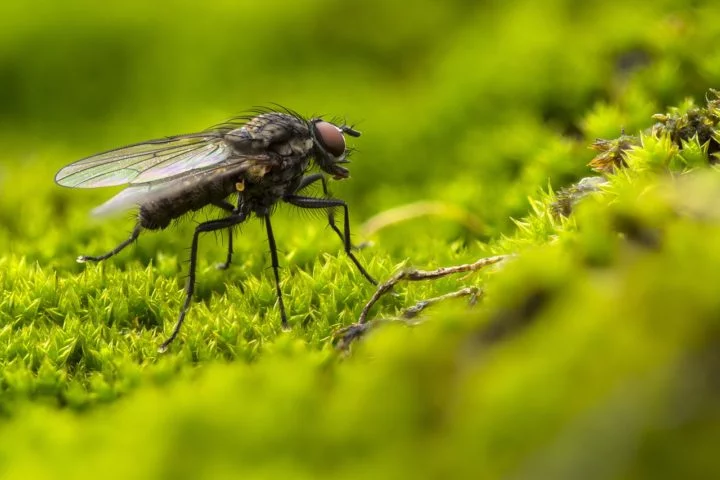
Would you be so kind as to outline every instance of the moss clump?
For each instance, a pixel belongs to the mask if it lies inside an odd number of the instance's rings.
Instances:
[[[389,478],[713,478],[719,476],[715,452],[720,435],[718,389],[720,190],[717,153],[718,96],[705,91],[720,84],[718,2],[699,0],[689,8],[670,1],[516,2],[419,1],[410,9],[400,2],[209,2],[203,6],[127,0],[120,6],[83,2],[80,6],[41,0],[40,4],[0,4],[0,140],[0,478],[112,477]],[[224,237],[201,238],[196,297],[178,341],[166,355],[156,354],[181,305],[192,224],[216,213],[205,211],[167,231],[141,236],[137,244],[103,265],[77,265],[75,257],[112,249],[134,224],[130,217],[91,223],[86,213],[115,192],[60,189],[51,183],[55,170],[71,161],[114,146],[199,129],[272,100],[300,111],[344,115],[362,131],[348,181],[330,183],[335,195],[348,201],[360,259],[380,281],[406,266],[427,270],[513,253],[512,261],[470,274],[398,285],[372,309],[370,320],[396,317],[406,308],[463,288],[484,293],[472,309],[465,299],[447,300],[421,312],[412,328],[389,321],[373,329],[346,354],[332,348],[333,333],[355,322],[374,290],[357,273],[323,218],[305,218],[281,206],[273,216],[291,330],[281,330],[264,231],[251,221],[236,233],[234,266],[222,273],[213,267],[225,257]],[[373,238],[362,238],[364,219],[392,218],[366,227]]]

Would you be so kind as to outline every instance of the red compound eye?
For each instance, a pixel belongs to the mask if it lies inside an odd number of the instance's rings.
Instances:
[[[341,130],[331,123],[323,121],[319,121],[315,123],[315,127],[318,139],[327,152],[338,158],[343,155],[345,151],[345,141]]]

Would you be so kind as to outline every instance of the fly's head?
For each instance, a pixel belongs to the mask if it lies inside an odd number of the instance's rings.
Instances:
[[[319,119],[312,119],[310,122],[310,129],[314,144],[313,151],[316,162],[321,169],[332,176],[336,179],[341,179],[349,177],[349,171],[341,165],[350,162],[347,158],[349,153],[346,147],[344,135],[346,134],[355,137],[360,137],[360,132],[347,125],[338,126],[332,123]]]

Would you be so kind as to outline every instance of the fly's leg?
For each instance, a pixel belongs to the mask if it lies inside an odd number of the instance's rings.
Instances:
[[[233,251],[233,235],[232,228],[227,228],[228,238],[228,247],[227,254],[225,262],[217,264],[216,268],[220,270],[224,270],[228,269],[232,261]],[[214,205],[232,214],[235,209],[233,205],[225,201],[214,203]]]
[[[288,328],[287,317],[280,287],[279,272],[279,264],[276,245],[270,221],[269,215],[265,215],[264,217],[271,257],[272,266],[275,280],[276,294],[279,305],[283,330]]]
[[[159,348],[159,352],[164,352],[177,336],[183,323],[192,299],[195,286],[198,243],[200,234],[204,232],[211,232],[225,229],[229,229],[245,220],[246,214],[234,214],[222,219],[209,221],[199,224],[195,230],[191,246],[188,278],[185,290],[185,299],[178,318],[169,337],[163,342]]]
[[[138,237],[142,229],[139,223],[135,225],[135,226],[129,238],[125,240],[118,245],[113,249],[106,253],[102,255],[96,256],[80,256],[75,260],[79,263],[92,262],[99,262],[111,257],[115,255],[121,251],[126,247],[135,241]]]
[[[352,247],[350,239],[350,232],[349,213],[347,204],[343,200],[329,198],[325,199],[292,195],[283,198],[286,202],[301,208],[312,209],[328,209],[340,207],[344,209],[344,234],[340,234],[341,239],[343,239],[344,248],[346,253],[350,258],[364,277],[373,285],[377,285],[377,281],[372,278],[352,252]]]
[[[303,177],[299,186],[296,191],[299,191],[318,181],[322,183],[323,194],[327,197],[329,196],[329,191],[327,185],[327,178],[321,173],[316,173]],[[328,224],[339,237],[344,245],[345,241],[343,235],[335,223],[334,213],[331,208],[328,212]]]
[[[322,181],[323,190],[326,195],[328,194],[327,186],[325,176],[321,173],[315,173],[310,175],[309,175],[302,178],[298,187],[295,191],[299,191],[304,189],[318,181]]]
[[[220,270],[224,270],[228,269],[232,261],[233,251],[233,232],[231,228],[227,228],[228,238],[228,247],[227,254],[225,262],[217,264],[216,268]]]

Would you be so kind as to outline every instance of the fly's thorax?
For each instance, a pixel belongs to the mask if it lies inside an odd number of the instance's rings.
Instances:
[[[288,143],[294,155],[295,154],[307,158],[309,158],[313,151],[314,145],[313,139],[309,136],[297,136],[292,138]]]
[[[250,166],[244,173],[244,180],[250,184],[255,185],[259,188],[270,189],[276,188],[290,193],[291,186],[298,181],[302,177],[309,167],[310,159],[310,155],[303,155],[297,154],[286,157],[282,157],[280,161],[271,166],[266,164]]]
[[[252,167],[244,172],[240,181],[241,189],[236,189],[241,198],[243,204],[248,210],[260,215],[271,210],[276,203],[286,196],[295,192],[302,178],[309,166],[310,160],[310,155],[294,155],[289,157],[285,157],[279,162],[271,167],[264,167],[258,166]]]
[[[309,158],[313,151],[314,143],[311,137],[307,137],[295,136],[290,138],[286,141],[270,145],[269,150],[277,154],[282,157],[294,157],[300,159],[305,158]]]
[[[256,116],[250,119],[242,126],[227,133],[225,137],[235,148],[236,152],[245,154],[272,151],[284,156],[312,150],[312,138],[309,125],[305,120],[288,114],[276,112],[268,112]],[[309,141],[309,145],[305,144]]]
[[[258,165],[249,167],[245,173],[246,179],[250,182],[256,184],[262,183],[265,177],[270,171],[270,167],[266,165]]]

